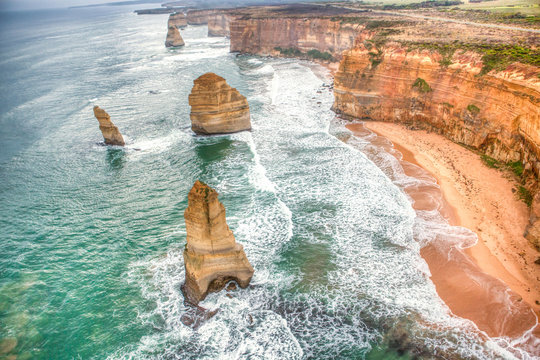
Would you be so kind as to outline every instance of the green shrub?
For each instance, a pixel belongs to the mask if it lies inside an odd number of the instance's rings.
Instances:
[[[417,89],[419,92],[423,93],[427,93],[432,91],[432,89],[429,85],[425,80],[421,78],[417,78],[413,84],[412,87]]]
[[[498,169],[500,166],[500,162],[495,159],[484,154],[482,156],[481,154],[481,159],[487,167]]]
[[[520,185],[518,188],[518,193],[519,199],[524,201],[527,205],[529,207],[531,207],[533,198],[531,193],[523,186]]]
[[[473,104],[469,104],[467,107],[467,110],[471,113],[475,115],[479,113],[480,112],[480,108],[479,108]]]
[[[326,61],[335,61],[334,57],[328,52],[322,52],[316,49],[312,49],[307,52],[307,55],[312,58]]]
[[[275,47],[274,49],[278,51],[283,55],[291,57],[299,57],[303,55],[304,55],[303,52],[298,49],[294,48],[287,48]]]
[[[524,171],[524,169],[523,165],[521,161],[517,161],[515,162],[511,162],[507,163],[507,166],[513,171],[516,176],[521,177]]]

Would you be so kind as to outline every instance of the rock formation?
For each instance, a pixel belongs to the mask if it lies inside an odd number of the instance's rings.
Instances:
[[[95,105],[93,109],[94,114],[97,119],[99,123],[99,127],[103,135],[105,144],[111,145],[115,145],[124,146],[125,144],[124,140],[120,132],[116,126],[111,122],[109,114],[102,109]]]
[[[189,97],[189,103],[191,107],[190,117],[192,122],[192,130],[197,133],[202,134],[207,134],[230,133],[251,129],[249,106],[246,98],[235,89],[228,85],[225,79],[213,73],[207,73],[194,80],[194,86]]]
[[[179,31],[175,25],[171,26],[169,25],[166,39],[165,44],[166,47],[176,47],[185,45],[185,44],[181,36]]]
[[[447,59],[437,51],[429,49],[410,49],[397,43],[388,43],[378,48],[364,42],[345,52],[335,77],[333,110],[345,117],[380,121],[400,122],[409,126],[437,132],[456,142],[470,146],[504,163],[522,162],[524,169],[523,178],[527,178],[529,183],[536,183],[540,175],[540,83],[538,67],[514,62],[503,69],[482,73],[483,64],[482,55],[476,52],[458,49]],[[532,213],[527,238],[537,247],[540,233],[539,224]],[[529,188],[534,192],[538,191],[534,185]]]
[[[307,55],[311,51],[317,51],[321,53],[328,53],[337,59],[341,58],[341,53],[353,47],[356,38],[360,31],[357,24],[342,23],[338,21],[333,21],[329,18],[282,18],[243,18],[235,19],[230,24],[230,46],[231,52],[237,52],[261,55],[269,55],[278,56],[288,51],[297,51]]]
[[[235,17],[232,15],[223,12],[209,15],[207,19],[208,21],[208,36],[217,36],[230,37],[230,23]]]
[[[220,12],[220,10],[214,9],[203,9],[201,10],[188,10],[187,13],[187,23],[190,25],[203,25],[208,24],[208,17],[211,15],[216,14]]]
[[[531,209],[530,220],[529,218],[530,223],[525,232],[525,236],[529,241],[532,244],[540,251],[540,190],[533,199]]]
[[[186,302],[195,305],[206,297],[208,293],[220,291],[229,281],[235,280],[240,287],[244,288],[248,286],[254,271],[245,254],[242,245],[236,243],[234,235],[227,225],[224,206],[218,199],[218,193],[207,185],[197,180],[188,195],[188,206],[184,214],[187,234],[187,244],[183,253],[186,274],[185,282],[182,288]]]
[[[178,29],[185,28],[187,25],[187,21],[186,16],[182,13],[174,13],[169,15],[168,24],[168,28],[173,27],[180,28]]]

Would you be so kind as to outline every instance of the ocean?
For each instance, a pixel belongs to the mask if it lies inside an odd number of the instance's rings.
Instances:
[[[0,229],[0,356],[16,355],[16,359],[407,359],[416,354],[422,358],[528,358],[505,339],[490,338],[469,321],[454,316],[438,296],[420,248],[433,240],[430,224],[445,222],[439,218],[419,219],[402,187],[416,181],[432,181],[407,177],[394,156],[369,141],[375,134],[356,138],[332,111],[331,75],[324,67],[310,62],[230,54],[228,39],[208,37],[206,26],[190,26],[181,32],[187,46],[177,49],[164,48],[167,15],[136,16],[130,6],[0,13]],[[249,289],[210,294],[200,305],[220,312],[195,330],[179,320],[186,311],[180,287],[184,279],[183,251],[186,236],[183,216],[189,190],[197,178],[216,188],[226,209],[228,223],[256,271]],[[250,105],[253,130],[230,135],[196,136],[190,129],[188,97],[195,79],[206,72],[216,72],[246,96]],[[126,139],[126,148],[104,146],[92,109],[95,104],[107,111]],[[474,233],[444,225],[463,243],[476,242]]]

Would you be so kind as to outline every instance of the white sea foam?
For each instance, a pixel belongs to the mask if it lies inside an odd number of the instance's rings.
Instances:
[[[328,133],[329,125],[334,116],[329,110],[333,100],[331,94],[323,91],[312,99],[324,81],[307,67],[284,60],[267,60],[266,71],[246,71],[246,77],[254,98],[268,99],[260,102],[261,110],[252,112],[253,131],[225,137],[212,137],[201,140],[201,144],[217,144],[225,138],[232,140],[236,150],[243,142],[250,153],[228,151],[219,161],[208,165],[212,182],[226,201],[227,195],[240,197],[240,208],[228,207],[228,222],[256,270],[250,289],[234,292],[230,299],[225,291],[209,295],[201,305],[210,309],[220,309],[217,315],[195,331],[179,322],[184,308],[180,288],[184,273],[181,250],[175,247],[163,258],[145,259],[133,264],[128,276],[129,281],[139,285],[144,298],[156,304],[152,310],[140,309],[139,320],[156,328],[156,332],[117,352],[111,358],[188,357],[233,359],[244,358],[338,358],[344,354],[370,349],[371,344],[406,328],[406,344],[411,343],[431,353],[455,353],[457,348],[464,357],[485,358],[503,353],[498,345],[484,342],[471,322],[452,316],[445,304],[440,300],[429,277],[429,269],[419,253],[422,243],[430,241],[429,233],[446,232],[448,227],[435,212],[426,212],[425,217],[418,219],[407,197],[390,179],[397,181],[403,186],[433,186],[433,179],[427,176],[417,180],[404,178],[402,169],[388,158],[382,172],[357,148],[358,144],[368,148],[370,140],[354,139],[354,144],[345,144]],[[469,245],[470,238],[465,229],[452,229],[456,243]],[[245,176],[231,176],[240,166]]]

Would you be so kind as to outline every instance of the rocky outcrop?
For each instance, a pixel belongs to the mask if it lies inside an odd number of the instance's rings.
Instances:
[[[167,47],[177,47],[185,45],[185,44],[181,36],[179,31],[176,26],[169,26],[166,38],[165,45]]]
[[[483,66],[480,54],[468,51],[456,51],[447,66],[440,65],[444,57],[432,50],[409,50],[405,47],[395,44],[376,49],[360,45],[346,53],[335,76],[334,92],[335,98],[333,109],[347,117],[383,121],[400,122],[438,132],[454,141],[473,147],[502,162],[522,161],[526,171],[533,172],[537,178],[540,173],[540,87],[539,69],[533,66],[515,63],[503,71],[479,75]]]
[[[360,31],[357,24],[343,23],[327,18],[239,18],[232,21],[230,25],[230,48],[232,52],[237,52],[253,54],[278,56],[295,50],[304,53],[315,50],[321,53],[328,53],[337,59],[341,58],[341,53],[353,47],[356,37]]]
[[[529,241],[532,244],[540,251],[540,190],[533,199],[531,207],[530,222],[529,226],[528,226],[524,235]]]
[[[253,275],[254,271],[245,254],[242,245],[236,243],[234,235],[227,225],[224,206],[218,199],[218,195],[216,191],[200,181],[196,181],[188,195],[188,206],[184,214],[187,234],[187,244],[183,253],[186,275],[185,282],[182,288],[186,302],[196,305],[206,297],[208,293],[220,291],[229,281],[236,281],[241,288],[247,288]]]
[[[235,19],[235,16],[224,12],[219,13],[208,15],[207,22],[208,20],[208,36],[215,36],[230,37],[230,24],[233,19]]]
[[[246,98],[235,89],[228,85],[225,79],[213,73],[206,73],[195,80],[189,99],[189,103],[191,107],[191,111],[190,115],[193,131],[200,134],[209,134],[230,133],[251,129],[249,105]]]
[[[540,71],[536,66],[514,63],[501,71],[491,71],[485,74],[481,73],[483,66],[482,55],[472,51],[456,50],[450,58],[446,59],[436,51],[428,49],[411,50],[397,43],[390,43],[378,48],[366,41],[345,53],[335,77],[333,110],[348,118],[395,122],[400,122],[414,128],[422,128],[439,133],[454,141],[471,147],[502,162],[521,162],[525,169],[523,178],[537,184],[540,172]],[[529,226],[527,238],[538,245],[538,221],[534,220],[534,225]],[[536,190],[537,186],[533,185],[529,188]]]
[[[168,28],[175,27],[179,29],[185,28],[187,25],[187,21],[186,16],[182,13],[174,13],[169,16],[168,23]]]
[[[95,105],[93,109],[94,114],[97,119],[99,123],[99,127],[103,135],[105,144],[109,145],[113,145],[124,146],[125,144],[124,140],[120,132],[116,126],[111,122],[109,114],[99,107]]]
[[[190,25],[204,25],[208,24],[208,20],[210,15],[212,15],[216,14],[220,12],[220,10],[214,9],[206,9],[202,10],[188,10],[187,15],[187,23]]]

